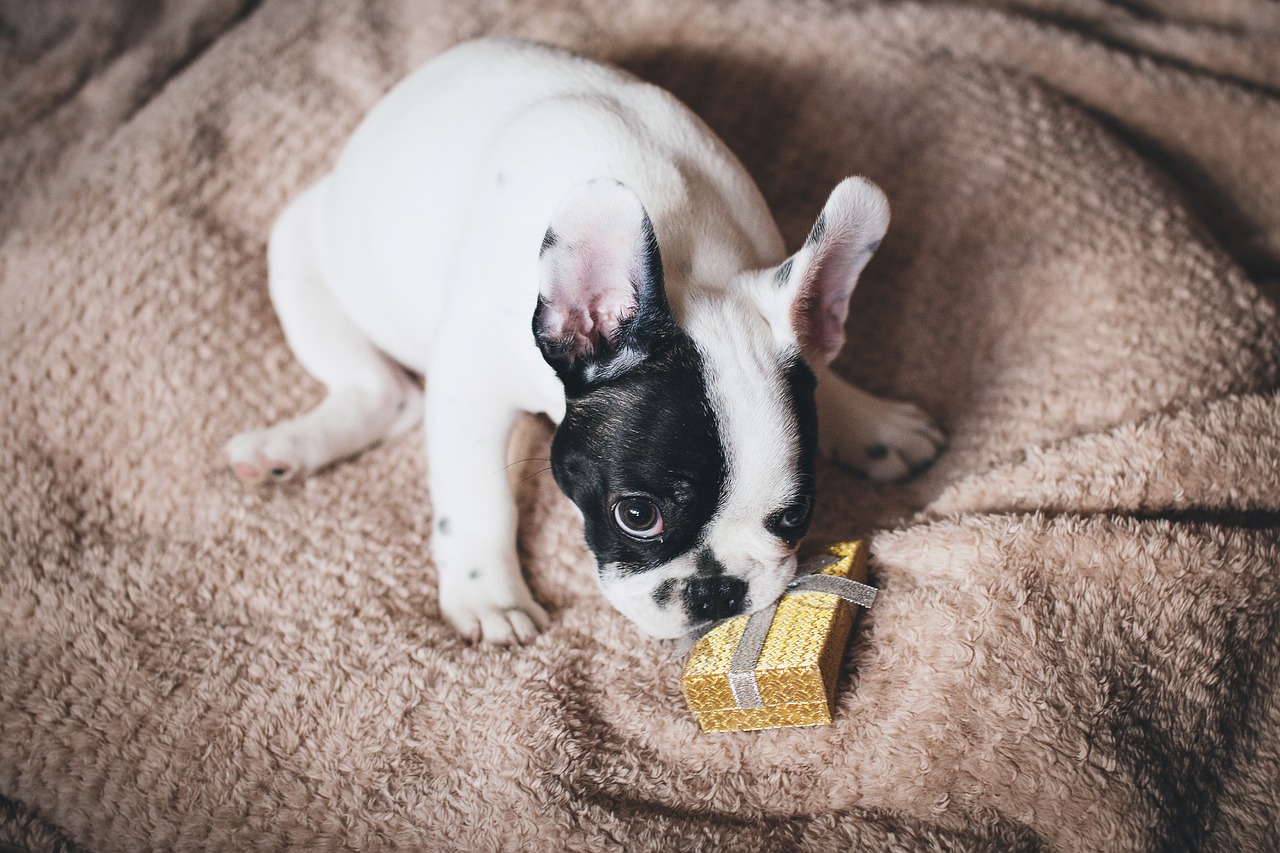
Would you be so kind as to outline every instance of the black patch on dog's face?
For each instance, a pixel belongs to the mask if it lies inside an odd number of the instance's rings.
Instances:
[[[566,416],[555,433],[551,454],[553,474],[558,485],[583,513],[587,540],[601,566],[611,563],[623,574],[652,570],[686,552],[697,543],[707,522],[713,517],[726,479],[726,458],[717,424],[709,402],[701,356],[689,336],[677,330],[667,346],[635,369],[568,402]],[[663,516],[663,533],[653,539],[639,540],[624,533],[615,522],[612,509],[619,499],[632,496],[653,499]]]
[[[816,377],[808,365],[797,353],[785,366],[785,385],[788,396],[787,402],[796,419],[800,448],[799,468],[811,491],[815,472],[818,443],[818,419],[815,399]]]
[[[815,398],[816,376],[797,352],[784,366],[784,386],[787,398],[786,405],[795,417],[798,446],[797,464],[799,489],[795,504],[805,504],[810,511],[802,526],[794,529],[782,531],[776,521],[787,508],[782,508],[770,518],[769,525],[776,534],[792,545],[797,545],[807,532],[815,499],[816,463],[818,448],[818,420]]]

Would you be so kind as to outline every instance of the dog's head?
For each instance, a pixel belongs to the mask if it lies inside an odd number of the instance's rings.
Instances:
[[[708,621],[758,609],[775,601],[795,574],[795,552],[808,527],[812,510],[817,436],[814,369],[824,369],[844,344],[844,324],[854,283],[888,227],[888,204],[878,187],[854,177],[837,185],[802,249],[776,268],[739,273],[731,281],[698,287],[675,314],[668,302],[659,244],[643,204],[631,190],[615,181],[597,180],[576,188],[557,209],[542,245],[540,294],[532,325],[540,350],[564,384],[567,407],[552,444],[552,469],[558,485],[580,509],[604,594],[619,610],[655,637],[679,637]]]

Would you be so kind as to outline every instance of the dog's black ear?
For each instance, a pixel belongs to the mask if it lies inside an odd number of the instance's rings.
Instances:
[[[627,186],[610,179],[595,179],[573,189],[555,211],[541,247],[539,299],[533,317],[533,333],[543,356],[562,381],[568,399],[579,396],[634,369],[651,356],[676,330],[666,298],[661,259],[653,226],[640,199]]]
[[[859,276],[881,242],[889,223],[889,205],[884,193],[873,183],[861,177],[850,177],[838,184],[831,194],[802,248],[773,272],[766,292],[759,294],[765,312],[775,326],[792,334],[806,361],[813,367],[824,367],[834,359],[844,344],[849,301]]]

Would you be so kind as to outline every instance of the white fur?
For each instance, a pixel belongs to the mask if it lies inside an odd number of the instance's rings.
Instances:
[[[801,492],[802,484],[795,479],[801,444],[789,412],[780,404],[786,394],[778,367],[780,353],[759,310],[744,297],[698,304],[689,319],[689,332],[699,343],[706,361],[711,395],[727,457],[727,479],[724,497],[707,528],[706,542],[730,572],[748,581],[765,581],[764,586],[751,585],[752,597],[761,605],[771,602],[794,573],[794,554],[764,528],[765,517],[787,506]]]
[[[529,328],[539,283],[539,246],[554,211],[572,188],[599,175],[622,181],[644,200],[661,248],[671,307],[708,359],[731,468],[728,495],[708,534],[735,574],[760,577],[751,598],[774,596],[793,570],[793,557],[761,530],[762,515],[785,501],[794,486],[785,460],[795,443],[778,411],[777,389],[756,391],[766,349],[788,344],[787,300],[766,284],[784,253],[782,240],[757,188],[734,157],[696,117],[667,93],[613,69],[549,48],[508,39],[462,44],[431,61],[386,95],[355,133],[334,169],[285,209],[272,233],[269,260],[272,296],[289,344],[305,368],[330,391],[320,407],[289,422],[239,435],[226,448],[236,473],[246,481],[286,479],[324,466],[411,427],[425,409],[430,487],[437,524],[432,543],[444,613],[463,634],[496,642],[527,641],[548,619],[522,579],[515,551],[515,511],[503,470],[504,448],[517,411],[544,412],[557,422],[566,412],[562,388],[536,347]],[[820,371],[819,403],[826,450],[863,468],[868,441],[892,447],[893,463],[869,471],[894,476],[935,455],[940,437],[917,410],[879,401]],[[620,589],[611,598],[650,632],[669,633],[671,628]],[[400,364],[428,376],[425,403]],[[806,275],[798,254],[792,280]]]

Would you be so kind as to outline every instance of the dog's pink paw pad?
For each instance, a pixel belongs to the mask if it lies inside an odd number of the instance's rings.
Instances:
[[[261,479],[261,473],[256,467],[249,463],[243,462],[237,462],[232,465],[232,469],[237,478],[248,483],[255,483]]]

